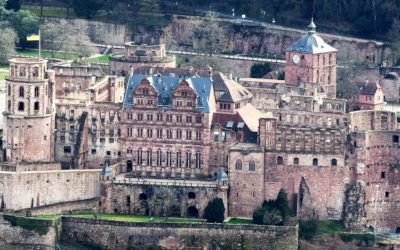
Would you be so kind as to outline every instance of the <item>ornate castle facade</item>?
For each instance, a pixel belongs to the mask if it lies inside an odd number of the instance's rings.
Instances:
[[[86,205],[104,212],[192,216],[202,216],[208,200],[217,197],[223,198],[227,214],[231,216],[251,216],[254,209],[266,199],[274,199],[282,187],[288,192],[291,207],[300,218],[315,210],[322,218],[343,219],[347,227],[380,231],[395,231],[400,225],[400,221],[391,215],[399,213],[398,191],[399,139],[397,120],[394,113],[382,111],[361,111],[346,113],[346,100],[336,99],[336,50],[327,44],[317,35],[315,24],[311,22],[308,33],[286,51],[285,82],[273,80],[256,85],[256,79],[247,79],[242,85],[221,73],[206,69],[199,70],[164,67],[160,65],[132,67],[127,84],[122,77],[104,75],[101,71],[70,66],[47,68],[45,60],[17,59],[10,60],[10,76],[6,82],[5,143],[6,161],[2,166],[1,198],[2,209],[34,211],[63,202],[69,204],[84,200]],[[12,194],[26,189],[30,191],[12,201]],[[155,201],[161,198],[168,201],[162,210]]]

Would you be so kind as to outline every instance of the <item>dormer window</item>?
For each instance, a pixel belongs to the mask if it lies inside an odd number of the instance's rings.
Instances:
[[[188,96],[188,92],[186,91],[182,91],[181,94],[182,97],[187,97]]]
[[[149,90],[147,89],[143,89],[142,91],[143,95],[148,95],[149,94]]]

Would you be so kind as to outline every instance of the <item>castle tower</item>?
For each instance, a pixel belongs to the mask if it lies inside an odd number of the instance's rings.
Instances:
[[[47,71],[47,60],[34,58],[15,58],[10,60],[9,76],[6,80],[6,110],[4,114],[4,136],[6,152],[6,160],[11,163],[28,162],[52,162],[54,159],[54,107],[54,93],[53,89],[54,75],[51,71]],[[53,80],[49,80],[51,74]]]
[[[287,85],[297,86],[300,83],[318,83],[322,85],[329,98],[336,98],[336,56],[337,50],[328,44],[320,37],[316,33],[316,26],[311,19],[307,34],[300,38],[299,40],[286,50],[285,56],[286,60],[285,71],[285,81]]]

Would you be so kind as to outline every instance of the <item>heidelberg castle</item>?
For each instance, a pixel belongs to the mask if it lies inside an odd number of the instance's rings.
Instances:
[[[124,52],[111,55],[111,76],[105,75],[99,67],[60,65],[47,66],[47,60],[32,58],[15,58],[10,60],[9,76],[6,80],[3,142],[4,158],[0,173],[1,209],[7,211],[28,211],[33,214],[44,208],[63,204],[65,210],[79,209],[77,201],[85,201],[85,205],[102,212],[148,214],[150,200],[158,195],[177,203],[170,214],[180,216],[202,216],[207,202],[214,197],[223,197],[227,215],[251,217],[254,209],[267,199],[275,199],[281,187],[285,189],[290,200],[291,207],[299,218],[307,216],[311,211],[317,211],[321,219],[342,219],[346,227],[379,231],[400,231],[400,133],[395,113],[371,109],[346,113],[346,100],[336,98],[336,49],[326,43],[317,35],[315,23],[311,22],[307,33],[286,50],[285,80],[247,78],[237,81],[211,69],[175,68],[175,61],[166,55],[164,46],[138,46],[128,43]]]

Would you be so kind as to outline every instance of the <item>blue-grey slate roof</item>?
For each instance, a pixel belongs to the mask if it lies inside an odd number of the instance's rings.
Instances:
[[[138,74],[130,77],[128,83],[127,89],[125,95],[123,105],[124,108],[133,108],[135,104],[134,105],[133,95],[136,88],[138,87],[142,80],[147,79],[157,92],[159,100],[158,105],[159,108],[163,108],[172,109],[172,95],[174,91],[179,84],[183,79],[179,77],[173,76],[157,76],[159,75],[147,76]],[[184,79],[195,92],[197,96],[196,111],[200,111],[208,113],[210,112],[209,98],[211,93],[212,80],[208,77],[202,77],[195,76]],[[168,103],[164,104],[163,101],[164,97],[169,99]]]
[[[311,22],[309,26],[308,25],[308,30],[307,34],[303,36],[296,42],[285,51],[292,52],[297,52],[314,54],[332,52],[336,52],[337,50],[328,44],[320,37],[316,34],[316,26],[312,19]]]

